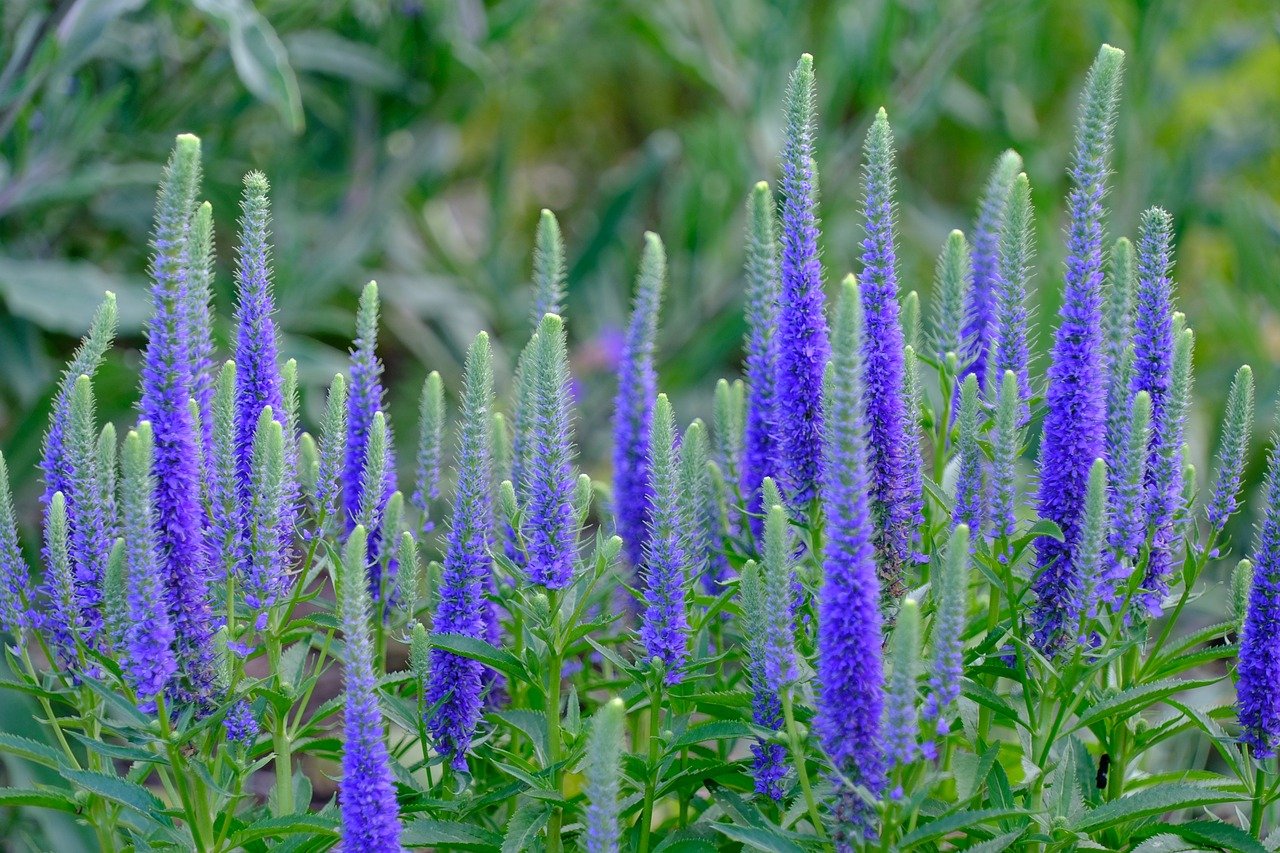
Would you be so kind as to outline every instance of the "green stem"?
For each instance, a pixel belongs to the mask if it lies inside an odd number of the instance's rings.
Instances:
[[[288,728],[287,713],[276,712],[273,716],[273,742],[276,785],[275,798],[276,816],[283,816],[292,814],[294,810],[292,778],[292,741]],[[281,681],[280,664],[281,653],[279,636],[275,625],[272,625],[266,638],[266,643],[272,672],[278,687]]]
[[[640,829],[640,853],[647,853],[650,849],[650,839],[658,772],[658,766],[660,754],[661,692],[660,686],[655,684],[650,688],[648,768],[645,787]]]
[[[1261,760],[1257,760],[1257,766],[1255,776],[1255,782],[1250,819],[1250,832],[1253,838],[1262,839],[1263,822],[1265,805],[1264,797],[1266,778],[1265,771]]]
[[[552,773],[552,787],[557,793],[561,793],[560,764],[560,690],[562,675],[562,654],[558,646],[558,637],[554,637],[556,647],[553,651],[548,676],[547,703],[548,737],[548,752],[547,761]],[[562,810],[557,805],[552,810],[548,824],[546,849],[548,853],[561,853],[561,834]]]
[[[783,706],[784,718],[792,754],[803,793],[809,817],[819,838],[826,839],[826,833],[812,788],[807,767],[807,760],[804,742],[800,735],[793,711],[793,690],[788,688],[783,691]]]

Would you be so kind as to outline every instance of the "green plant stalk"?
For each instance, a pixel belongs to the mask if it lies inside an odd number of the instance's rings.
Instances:
[[[207,809],[202,807],[204,803],[197,803],[188,783],[188,775],[182,771],[183,759],[173,740],[168,711],[162,694],[157,699],[157,720],[175,782],[197,851],[209,850],[214,842],[212,828]]]
[[[1256,768],[1250,818],[1250,833],[1254,838],[1261,839],[1262,835],[1265,806],[1266,773],[1262,761],[1255,758]]]
[[[276,785],[275,799],[276,817],[292,814],[294,810],[292,776],[292,741],[288,727],[287,713],[273,712],[273,727],[272,731]],[[277,687],[282,684],[282,674],[280,670],[281,649],[280,645],[279,626],[273,623],[265,639],[272,673]]]
[[[557,592],[548,590],[552,625],[550,631],[551,661],[548,669],[547,700],[548,750],[547,763],[551,773],[551,784],[556,794],[562,794],[560,768],[560,692],[563,662],[563,651],[559,634],[559,602]],[[563,814],[561,807],[557,804],[552,809],[547,828],[546,853],[561,853],[561,829]]]
[[[652,682],[649,693],[650,706],[648,718],[649,724],[648,770],[644,792],[643,806],[640,818],[640,852],[648,853],[649,849],[660,754],[661,688],[658,678],[651,677]]]
[[[787,687],[783,692],[782,701],[785,724],[790,744],[791,751],[803,793],[808,814],[819,838],[826,839],[826,833],[813,791],[807,767],[807,759],[804,742],[801,736],[795,718],[793,706],[793,687]]]

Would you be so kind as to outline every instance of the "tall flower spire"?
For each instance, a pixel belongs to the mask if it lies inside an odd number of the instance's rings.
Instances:
[[[213,266],[215,257],[212,206],[207,200],[196,209],[190,227],[191,275],[185,309],[186,321],[191,337],[191,357],[192,389],[201,428],[201,447],[208,449],[212,440],[212,402],[216,378],[213,337]]]
[[[568,360],[563,322],[556,314],[545,314],[530,344],[531,359],[526,366],[531,393],[524,415],[528,418],[530,445],[520,489],[526,562],[529,580],[552,589],[562,589],[572,582],[577,540],[577,526],[573,500],[576,485],[571,417]]]
[[[1173,573],[1181,548],[1183,527],[1179,514],[1186,502],[1182,453],[1192,380],[1192,357],[1194,335],[1191,329],[1181,329],[1175,336],[1171,369],[1172,380],[1159,425],[1153,417],[1151,444],[1155,443],[1155,432],[1161,431],[1159,449],[1149,457],[1146,474],[1148,526],[1151,532],[1150,552],[1141,600],[1150,615],[1160,615],[1164,597],[1168,590],[1168,578]]]
[[[676,430],[673,410],[665,394],[659,394],[655,405],[650,445],[653,492],[649,515],[649,526],[644,563],[645,607],[640,635],[647,659],[661,659],[665,667],[665,679],[668,684],[680,683],[683,676],[681,669],[688,657],[689,630],[686,598],[687,580],[690,576],[686,520],[677,501],[672,499],[679,491],[680,450],[676,443]]]
[[[619,820],[620,806],[618,801],[621,777],[621,754],[623,750],[626,715],[623,700],[615,697],[600,707],[592,719],[590,732],[588,736],[584,769],[587,804],[584,822],[583,846],[588,853],[618,853],[620,831]]]
[[[123,616],[123,665],[130,682],[139,697],[152,706],[156,697],[165,692],[178,668],[173,651],[174,632],[164,598],[164,580],[161,574],[157,550],[156,521],[153,501],[156,485],[152,472],[153,439],[150,424],[144,421],[126,435],[122,457],[121,502],[123,521],[123,579],[125,612]]]
[[[829,351],[819,248],[818,188],[814,152],[815,114],[815,86],[812,56],[804,53],[792,73],[785,98],[786,125],[781,160],[780,192],[782,196],[780,280],[778,323],[777,383],[787,391],[777,397],[775,428],[779,446],[779,469],[784,493],[793,511],[805,512],[818,493],[821,474],[822,398],[823,373]]]
[[[837,841],[852,846],[860,833],[868,829],[870,817],[854,786],[860,786],[878,795],[884,783],[884,760],[880,744],[883,686],[881,618],[869,496],[870,486],[867,458],[868,433],[864,412],[862,351],[866,345],[859,288],[851,276],[844,280],[838,304],[832,363],[827,372],[825,399],[825,461],[822,500],[827,513],[823,554],[823,583],[818,599],[817,657],[818,689],[815,729],[836,773],[834,811]]]
[[[286,525],[288,519],[285,497],[286,464],[283,431],[272,408],[267,405],[260,412],[253,442],[248,512],[248,563],[244,581],[245,602],[255,611],[264,611],[272,606],[286,587],[289,535],[291,531]]]
[[[272,287],[269,186],[266,178],[260,172],[251,172],[244,177],[244,190],[241,202],[240,236],[235,273],[237,293],[235,358],[237,366],[236,379],[236,457],[239,462],[240,493],[247,499],[250,489],[254,442],[262,409],[271,407],[278,422],[284,425],[285,413],[278,349],[279,344]]]
[[[351,533],[345,549],[340,582],[341,618],[346,650],[344,673],[345,699],[342,775],[339,787],[339,804],[343,850],[366,853],[401,853],[399,815],[388,751],[384,738],[384,723],[378,700],[377,681],[369,625],[372,614],[365,569],[367,549],[365,529],[358,525]]]
[[[364,469],[374,414],[384,408],[384,391],[381,380],[383,364],[376,354],[379,310],[379,297],[377,283],[370,281],[362,291],[357,316],[357,331],[351,355],[347,402],[347,433],[342,481],[342,498],[347,518],[348,531],[354,524],[364,499]],[[389,459],[382,503],[394,492],[394,459]],[[368,530],[372,551],[376,550],[379,531]]]
[[[1251,367],[1244,365],[1238,369],[1229,392],[1217,460],[1217,473],[1209,500],[1206,505],[1206,519],[1213,530],[1220,532],[1237,509],[1244,463],[1251,433],[1254,410],[1254,383]]]
[[[934,326],[934,342],[938,357],[944,357],[950,351],[959,357],[961,365],[967,367],[972,358],[973,340],[967,337],[971,324],[968,317],[973,274],[970,250],[963,232],[954,229],[949,235],[937,259],[935,271],[935,290],[937,298]]]
[[[1165,588],[1165,579],[1172,569],[1173,517],[1181,496],[1181,456],[1183,425],[1182,402],[1175,399],[1175,326],[1173,312],[1172,254],[1173,250],[1172,218],[1161,208],[1152,208],[1142,213],[1137,250],[1133,346],[1133,370],[1130,385],[1130,395],[1145,390],[1151,397],[1151,420],[1145,481],[1146,525],[1152,537],[1144,602],[1150,611],[1157,611]]]
[[[1240,641],[1237,690],[1241,740],[1248,744],[1256,757],[1265,758],[1274,755],[1280,743],[1280,635],[1274,628],[1280,621],[1280,440],[1273,434],[1265,485],[1265,508],[1254,551],[1252,578]]]
[[[980,406],[977,376],[971,373],[964,381],[961,389],[958,451],[959,465],[952,519],[953,525],[966,525],[974,534],[975,543],[984,528],[987,514],[987,493],[985,457],[979,443],[979,431],[982,417]]]
[[[1031,393],[1029,373],[1027,286],[1034,253],[1034,226],[1030,183],[1024,172],[1015,177],[1009,193],[1000,240],[999,253],[991,284],[992,313],[987,335],[989,348],[986,354],[987,375],[985,380],[989,395],[995,395],[1006,371],[1013,371],[1017,382],[1018,400],[1018,422],[1020,426],[1029,418]]]
[[[971,342],[973,359],[963,374],[977,374],[982,389],[992,396],[996,391],[989,383],[991,374],[986,364],[992,345],[990,334],[996,314],[996,278],[1003,239],[1008,198],[1015,178],[1023,168],[1020,154],[1010,149],[1002,153],[989,175],[979,206],[972,233],[972,257],[973,279],[967,315],[968,324],[963,338]],[[995,381],[999,381],[1002,372],[995,371]]]
[[[192,345],[184,311],[190,285],[190,222],[199,176],[200,142],[194,135],[180,135],[164,175],[157,202],[152,243],[153,312],[147,327],[147,345],[143,355],[141,417],[152,424],[155,451],[153,465],[159,552],[162,556],[171,618],[176,634],[176,647],[180,668],[186,680],[179,694],[201,700],[210,696],[214,682],[213,621],[209,596],[209,567],[202,526],[200,454],[190,403],[195,395],[191,371]]]
[[[1084,514],[1088,474],[1094,460],[1104,456],[1106,427],[1106,368],[1103,351],[1102,285],[1103,281],[1104,206],[1110,162],[1110,153],[1124,53],[1105,44],[1089,72],[1077,130],[1076,149],[1070,171],[1068,242],[1061,322],[1056,330],[1048,379],[1040,470],[1039,512],[1042,518],[1055,522],[1064,533],[1065,541],[1043,536],[1036,543],[1038,573],[1033,585],[1037,600],[1032,616],[1035,643],[1042,650],[1054,650],[1076,623],[1081,606],[1082,582],[1076,556]]]
[[[76,381],[73,393],[67,440],[71,488],[67,495],[70,537],[70,554],[76,580],[76,593],[85,630],[84,639],[91,646],[96,644],[103,625],[102,592],[104,578],[116,527],[114,496],[104,491],[104,477],[113,477],[115,472],[104,472],[99,452],[93,391],[89,377],[82,375]],[[114,465],[114,453],[109,462]]]
[[[1117,464],[1129,439],[1129,412],[1133,396],[1131,386],[1134,362],[1134,338],[1133,297],[1135,272],[1132,243],[1122,236],[1115,243],[1112,251],[1108,278],[1105,318],[1105,356],[1108,374],[1107,413],[1107,450],[1110,472],[1114,476],[1118,473]]]
[[[17,533],[13,501],[7,465],[4,456],[0,452],[0,630],[11,634],[21,647],[23,641],[22,632],[35,624],[35,615],[31,610],[26,599],[31,582],[30,569],[23,557]]]
[[[49,426],[44,438],[40,464],[45,486],[42,502],[47,505],[54,492],[62,491],[65,495],[71,488],[66,443],[66,432],[69,422],[72,396],[77,379],[83,375],[93,378],[105,354],[114,341],[117,325],[117,306],[115,294],[108,292],[96,310],[89,329],[62,375],[52,405]]]
[[[458,453],[458,481],[442,571],[434,627],[436,631],[484,639],[486,630],[485,599],[492,569],[490,553],[494,512],[492,502],[492,443],[493,373],[488,335],[480,333],[469,348],[466,361],[462,419]],[[449,756],[455,769],[466,769],[466,755],[480,717],[483,665],[473,660],[433,647],[430,657],[430,672],[425,691],[425,705],[431,709],[426,722],[438,749]]]
[[[767,183],[759,182],[749,197],[745,265],[747,289],[746,304],[747,337],[745,344],[745,370],[747,393],[740,488],[748,511],[752,533],[758,540],[763,528],[761,486],[764,477],[776,475],[779,451],[775,409],[778,404],[776,386],[779,345],[777,328],[779,307],[780,279],[775,204]]]
[[[910,427],[905,388],[904,339],[899,321],[898,280],[895,239],[894,162],[893,136],[884,109],[879,110],[864,145],[863,194],[864,239],[861,244],[863,272],[859,282],[866,333],[862,341],[867,433],[866,444],[873,511],[877,528],[876,551],[882,577],[891,593],[899,594],[905,565],[911,560],[915,524],[922,498],[915,488],[920,481],[920,459],[907,451],[911,444],[904,437]]]
[[[649,445],[656,385],[654,350],[659,311],[666,274],[666,258],[661,239],[650,231],[645,236],[645,246],[640,265],[631,315],[625,336],[618,372],[618,387],[615,402],[614,443],[613,455],[615,494],[615,510],[618,532],[624,540],[626,554],[633,569],[638,572],[643,563],[652,491]]]

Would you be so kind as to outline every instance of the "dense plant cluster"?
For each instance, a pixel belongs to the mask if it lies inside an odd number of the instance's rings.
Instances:
[[[1202,501],[1186,447],[1194,334],[1174,305],[1172,220],[1157,207],[1142,214],[1135,243],[1106,237],[1106,200],[1123,53],[1104,45],[1085,83],[1072,162],[1062,306],[1046,368],[1030,364],[1028,292],[1035,231],[1030,181],[1014,151],[997,160],[970,234],[949,234],[937,263],[936,302],[926,333],[919,299],[899,282],[895,227],[895,146],[886,112],[878,113],[865,139],[859,275],[844,278],[828,308],[820,252],[813,60],[802,56],[787,91],[778,201],[763,182],[747,198],[745,381],[717,384],[713,422],[680,424],[653,366],[666,269],[661,238],[647,234],[617,382],[613,488],[577,472],[564,302],[565,253],[555,216],[545,212],[535,237],[533,334],[515,366],[513,399],[499,406],[489,337],[472,341],[456,417],[449,418],[439,375],[424,381],[412,484],[402,488],[380,374],[378,286],[363,290],[348,371],[333,378],[319,431],[301,430],[296,362],[282,360],[273,307],[269,190],[262,174],[245,177],[235,269],[237,301],[231,359],[219,364],[212,336],[212,208],[200,200],[200,140],[180,135],[159,191],[152,242],[153,301],[136,423],[123,436],[96,422],[93,375],[115,335],[115,302],[109,294],[60,383],[43,449],[43,583],[37,586],[19,544],[13,502],[0,459],[0,617],[15,678],[4,685],[39,702],[49,743],[0,732],[0,749],[54,772],[62,783],[0,789],[0,805],[68,811],[90,824],[102,849],[397,851],[406,848],[490,850],[1215,849],[1259,851],[1280,780],[1272,760],[1280,735],[1280,457],[1273,449],[1258,544],[1232,575],[1233,612],[1209,626],[1182,624],[1207,566],[1226,559],[1254,411],[1251,371],[1241,367],[1233,386],[1212,486]],[[448,431],[456,437],[452,477],[441,477]],[[315,796],[313,781],[337,778],[337,798]],[[340,672],[344,690],[324,699],[328,675]],[[1237,701],[1217,699],[1234,678]]]

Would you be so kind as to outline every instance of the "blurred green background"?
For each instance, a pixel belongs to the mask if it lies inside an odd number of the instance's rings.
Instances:
[[[570,249],[570,326],[583,403],[580,437],[585,458],[602,475],[607,457],[610,374],[644,229],[660,232],[671,254],[670,286],[661,335],[661,374],[683,418],[707,414],[714,377],[734,373],[739,360],[743,202],[753,181],[775,176],[785,78],[802,50],[817,57],[826,278],[837,282],[856,254],[859,152],[863,133],[877,106],[887,106],[900,146],[900,233],[904,286],[929,294],[935,253],[950,228],[970,226],[977,192],[998,152],[1012,145],[1025,156],[1039,216],[1040,343],[1048,338],[1060,275],[1064,170],[1076,100],[1086,67],[1104,40],[1129,51],[1110,230],[1131,234],[1141,208],[1157,202],[1174,212],[1180,243],[1178,274],[1182,304],[1199,334],[1195,461],[1203,463],[1232,370],[1246,360],[1257,368],[1264,424],[1276,392],[1280,328],[1280,12],[1267,0],[1136,2],[1132,0],[821,2],[749,0],[264,0],[83,0],[58,3],[3,0],[0,84],[0,436],[22,493],[28,494],[52,382],[103,289],[119,292],[127,350],[114,356],[101,390],[107,414],[125,418],[135,398],[133,370],[145,308],[147,240],[155,183],[175,133],[189,131],[204,138],[207,195],[218,219],[220,337],[227,338],[239,179],[247,169],[263,169],[274,184],[277,289],[287,351],[300,359],[312,414],[328,376],[342,366],[358,287],[374,277],[385,294],[384,353],[400,443],[411,443],[414,399],[426,369],[438,369],[455,388],[464,346],[481,327],[494,331],[508,365],[528,333],[530,245],[539,207],[557,211]]]

